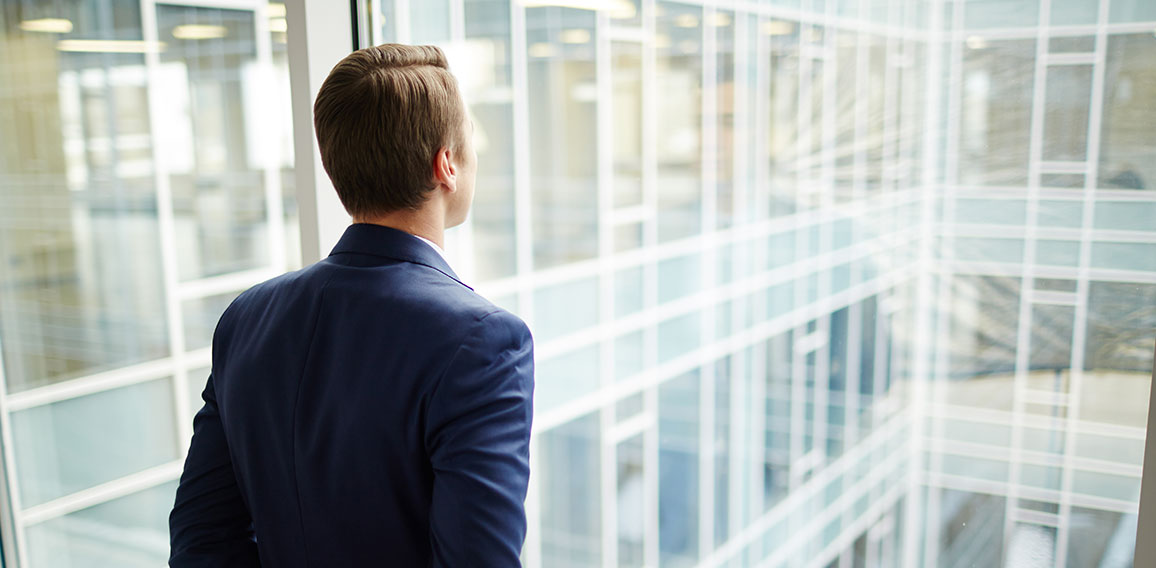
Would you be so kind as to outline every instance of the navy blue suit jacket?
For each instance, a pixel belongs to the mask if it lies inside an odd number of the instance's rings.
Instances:
[[[170,519],[171,567],[517,566],[524,537],[533,372],[532,339],[523,321],[485,300],[460,281],[435,249],[410,234],[380,226],[361,224],[350,226],[328,259],[256,286],[239,296],[221,317],[213,339],[213,363]]]

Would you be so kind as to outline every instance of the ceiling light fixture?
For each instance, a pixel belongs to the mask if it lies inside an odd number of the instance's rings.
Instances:
[[[286,15],[286,6],[282,3],[268,3],[266,10],[266,15],[270,18],[284,18]]]
[[[760,27],[763,34],[771,36],[780,36],[793,34],[795,30],[795,25],[790,22],[775,20],[771,20],[762,23]]]
[[[628,0],[523,0],[522,5],[527,8],[546,7],[557,7],[598,11],[607,11],[612,12],[611,17],[617,17],[612,13],[631,13],[631,15],[622,17],[632,17],[636,11],[633,3]]]
[[[589,43],[591,36],[590,32],[585,29],[568,29],[561,32],[560,38],[563,43],[570,44],[584,44]]]
[[[548,58],[556,55],[556,50],[555,46],[549,43],[536,43],[529,46],[528,53],[531,57],[538,58]]]
[[[271,32],[287,32],[288,27],[286,18],[277,18],[269,20],[269,28]]]
[[[57,43],[57,50],[66,52],[115,53],[158,53],[166,49],[166,44],[162,42],[135,40],[62,40]]]
[[[174,27],[172,31],[172,36],[177,39],[190,40],[220,39],[228,35],[228,30],[225,26],[215,25],[187,24]]]
[[[70,33],[73,29],[73,25],[70,20],[58,18],[43,18],[20,22],[19,26],[21,30],[29,32],[50,33],[56,33],[61,34]]]
[[[674,18],[674,26],[682,28],[692,28],[698,26],[699,21],[693,14],[680,14]]]

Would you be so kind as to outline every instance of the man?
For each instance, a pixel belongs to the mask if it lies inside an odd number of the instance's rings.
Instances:
[[[472,127],[443,53],[436,47],[384,45],[354,52],[336,66],[321,87],[314,106],[315,127],[323,164],[353,222],[328,258],[302,270],[270,280],[243,293],[223,314],[214,335],[212,368],[170,520],[172,566],[366,567],[371,566],[516,566],[524,536],[533,368],[531,334],[518,318],[484,300],[461,282],[441,255],[445,228],[463,223],[472,200],[477,159],[470,141]]]

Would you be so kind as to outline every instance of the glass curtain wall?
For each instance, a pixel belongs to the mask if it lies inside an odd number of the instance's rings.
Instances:
[[[484,293],[528,319],[538,341],[538,375],[527,566],[1098,566],[1130,563],[1156,323],[1156,198],[1150,193],[1154,96],[1155,13],[1139,3],[1055,0],[675,2],[671,1],[441,0],[441,19],[423,2],[365,2],[375,41],[436,42],[449,52],[474,115],[486,117],[481,160],[511,172],[490,194],[480,181],[482,208],[456,236],[451,253]],[[493,100],[510,101],[509,114],[494,115]]]
[[[4,543],[18,566],[160,566],[168,557],[167,518],[210,359],[209,339],[221,311],[237,293],[298,263],[284,6],[260,1],[231,3],[232,9],[146,0],[1,0],[0,5],[0,348],[0,425],[14,541]]]
[[[636,0],[368,0],[361,4],[374,42],[436,43],[447,51],[477,127],[478,191],[472,217],[447,242],[455,269],[489,298],[526,318],[536,336],[538,374],[526,566],[1126,566],[1131,564],[1156,320],[1156,104],[1156,10],[1138,0],[783,0],[744,3]],[[0,432],[16,534],[5,546],[25,566],[157,566],[167,557],[167,515],[209,361],[208,344],[218,315],[239,291],[297,262],[283,6],[270,2],[158,3],[152,0],[0,0]]]

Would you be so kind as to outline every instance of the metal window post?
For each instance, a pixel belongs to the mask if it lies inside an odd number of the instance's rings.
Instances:
[[[348,54],[353,40],[351,4],[318,0],[286,0],[292,119],[294,131],[296,190],[300,218],[301,260],[303,265],[317,261],[336,243],[349,220],[322,166],[313,131],[312,108],[316,94],[333,65]]]

